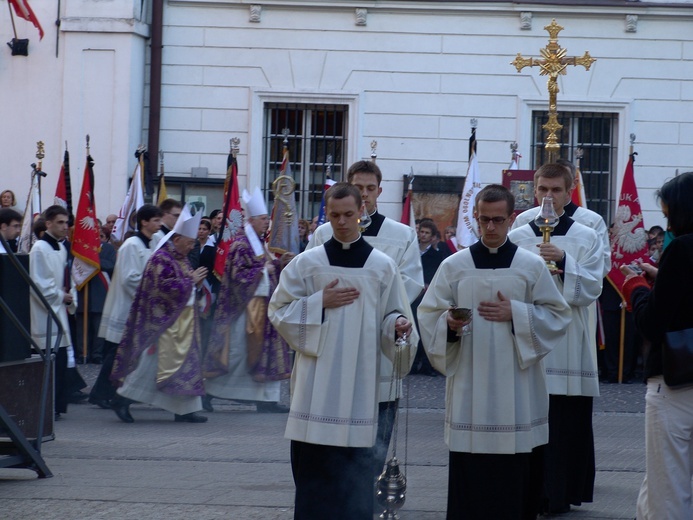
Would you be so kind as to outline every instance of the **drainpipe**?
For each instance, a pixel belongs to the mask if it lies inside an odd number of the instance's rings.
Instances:
[[[162,55],[163,43],[162,39],[163,31],[163,0],[152,0],[151,48],[150,67],[150,88],[149,111],[148,138],[149,164],[152,177],[156,177],[157,167],[157,158],[159,154],[159,141],[161,106],[161,87]]]

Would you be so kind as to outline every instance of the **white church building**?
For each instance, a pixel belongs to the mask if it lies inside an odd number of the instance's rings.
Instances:
[[[545,28],[554,18],[563,28],[557,40],[568,56],[590,55],[597,60],[589,68],[569,65],[558,80],[561,156],[574,161],[578,148],[590,207],[611,221],[629,153],[630,135],[634,133],[635,173],[646,228],[664,222],[653,195],[665,180],[693,168],[693,4],[690,0],[648,1],[602,0],[567,1],[275,0],[68,0],[57,2],[29,0],[46,34],[41,41],[34,25],[14,17],[18,39],[29,38],[28,56],[12,56],[10,47],[0,50],[0,145],[3,157],[0,190],[12,189],[24,207],[38,140],[44,142],[42,205],[51,205],[66,142],[71,154],[73,193],[79,193],[85,157],[85,135],[90,134],[96,181],[97,212],[101,217],[119,210],[136,163],[134,152],[139,144],[149,145],[154,175],[160,162],[157,151],[162,151],[169,195],[203,201],[210,210],[220,206],[230,138],[240,138],[239,186],[268,188],[278,173],[286,128],[299,211],[306,219],[316,214],[326,173],[340,181],[350,163],[375,155],[384,175],[380,209],[384,214],[399,219],[405,175],[410,173],[445,192],[467,173],[470,120],[477,120],[477,148],[482,184],[500,182],[511,158],[510,144],[517,142],[521,169],[534,169],[544,161],[542,126],[548,110],[547,79],[536,66],[517,71],[510,63],[518,56],[539,58],[550,37]],[[0,9],[0,30],[6,42],[15,37],[8,9]]]

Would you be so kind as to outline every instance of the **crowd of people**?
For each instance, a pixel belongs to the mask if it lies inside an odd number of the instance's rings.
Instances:
[[[136,217],[137,230],[119,244],[112,234],[116,214],[99,223],[101,271],[78,294],[69,275],[69,213],[59,205],[48,207],[33,227],[38,238],[30,253],[31,276],[66,330],[55,360],[55,418],[66,412],[68,403],[84,400],[115,413],[122,422],[135,423],[129,406],[136,401],[171,411],[176,422],[205,423],[219,398],[254,404],[258,412],[288,413],[285,436],[290,439],[296,519],[371,519],[374,511],[374,484],[383,469],[390,443],[403,377],[410,372],[447,377],[445,440],[449,449],[448,518],[535,519],[540,514],[558,515],[593,499],[596,466],[592,422],[592,400],[599,395],[600,370],[597,345],[597,304],[600,300],[607,345],[600,378],[615,383],[614,324],[620,317],[620,294],[603,282],[612,265],[609,232],[601,216],[571,202],[576,170],[566,161],[543,165],[534,173],[535,198],[549,197],[559,221],[547,243],[535,220],[537,207],[516,215],[514,194],[496,183],[482,188],[473,207],[481,239],[469,248],[458,248],[452,225],[441,234],[432,218],[417,220],[416,231],[377,212],[383,174],[373,161],[358,161],[349,168],[346,179],[325,192],[326,224],[317,228],[317,218],[299,221],[300,253],[271,254],[265,240],[271,220],[261,190],[243,193],[245,223],[232,242],[222,277],[213,273],[224,215],[219,209],[204,217],[173,199],[139,208]],[[693,172],[669,181],[658,193],[672,235],[657,226],[649,230],[648,254],[634,266],[622,268],[627,280],[622,290],[634,312],[628,315],[624,377],[630,382],[640,358],[647,381],[647,473],[637,504],[638,518],[689,518],[691,513],[691,388],[668,387],[662,378],[661,346],[665,332],[693,326],[691,304],[673,296],[693,287],[688,267],[692,259],[693,216],[685,202],[693,193]],[[19,234],[22,220],[12,191],[0,194],[0,233],[11,248]],[[31,295],[32,336],[46,345],[46,312]],[[88,396],[76,364],[101,363],[100,373]],[[290,407],[280,405],[280,381],[291,378]],[[636,335],[645,348],[638,353]]]

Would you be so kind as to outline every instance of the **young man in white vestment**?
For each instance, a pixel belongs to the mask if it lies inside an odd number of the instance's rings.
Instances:
[[[298,255],[283,269],[278,286],[270,301],[268,313],[272,323],[296,353],[291,380],[291,406],[285,434],[291,441],[292,470],[296,487],[294,519],[299,520],[373,520],[373,450],[378,424],[378,385],[382,352],[395,364],[401,376],[409,372],[419,337],[413,327],[408,297],[396,265],[390,258],[369,245],[359,232],[359,219],[362,204],[359,189],[347,183],[337,183],[326,192],[326,213],[332,227],[333,237],[320,246]],[[411,340],[406,347],[395,347],[396,336],[407,334]]]
[[[43,214],[47,229],[40,240],[36,241],[30,250],[30,276],[59,319],[63,329],[63,333],[55,359],[54,376],[55,400],[54,404],[56,419],[60,418],[60,414],[67,412],[68,394],[67,368],[76,366],[68,318],[68,313],[75,314],[77,304],[77,292],[68,269],[68,252],[63,242],[68,232],[68,211],[61,206],[54,205],[47,208]],[[47,337],[47,323],[48,313],[36,294],[31,290],[30,302],[31,335],[38,345],[52,349],[58,334],[58,324],[52,323],[51,336]]]
[[[595,231],[571,219],[564,208],[571,198],[573,180],[569,170],[558,164],[545,164],[536,171],[534,179],[535,195],[538,201],[549,195],[553,198],[554,209],[560,220],[552,232],[550,243],[543,243],[541,231],[533,221],[510,232],[509,238],[520,247],[539,255],[547,262],[554,262],[557,267],[553,277],[555,284],[570,306],[571,319],[564,339],[544,360],[550,397],[549,432],[549,444],[545,453],[545,499],[542,510],[549,513],[568,512],[570,506],[592,501],[595,473],[594,446],[592,428],[592,401],[599,393],[599,385],[594,331],[591,322],[591,307],[601,293],[604,271],[603,244]]]
[[[536,255],[519,248],[506,237],[513,220],[514,196],[501,185],[488,185],[480,191],[475,202],[475,215],[481,234],[479,242],[445,259],[434,277],[418,310],[419,325],[424,346],[433,367],[446,376],[446,416],[445,439],[450,451],[447,519],[534,519],[538,512],[541,493],[542,447],[548,440],[548,396],[542,360],[563,338],[569,319],[569,308],[552,280],[544,261]],[[471,310],[471,317],[460,316],[455,308]]]
[[[377,200],[382,192],[381,183],[383,174],[375,162],[362,160],[350,165],[347,174],[347,181],[359,189],[365,209],[370,217],[371,223],[362,231],[362,235],[368,244],[390,257],[398,267],[410,304],[420,295],[424,286],[423,272],[418,247],[417,233],[412,228],[380,214],[377,209]],[[395,394],[398,390],[391,382],[393,367],[387,356],[382,355],[380,368],[378,432],[375,447],[375,460],[374,471],[377,477],[383,469],[394,425],[395,412],[398,405]],[[328,222],[316,229],[305,250],[322,245],[333,236],[332,225]],[[398,384],[401,391],[401,380]]]

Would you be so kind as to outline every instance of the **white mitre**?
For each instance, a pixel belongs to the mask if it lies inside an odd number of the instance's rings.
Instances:
[[[196,239],[202,215],[202,213],[198,211],[193,215],[190,210],[189,206],[186,204],[183,208],[172,230],[165,236],[161,240],[156,247],[156,251],[175,234],[178,234],[189,238]]]
[[[242,197],[247,209],[246,217],[252,217],[269,214],[266,206],[264,198],[261,191],[257,186],[251,195],[245,188]]]

